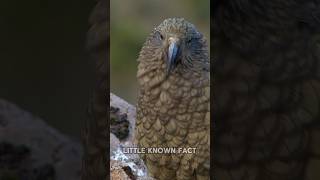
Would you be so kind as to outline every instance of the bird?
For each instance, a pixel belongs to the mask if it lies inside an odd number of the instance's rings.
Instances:
[[[211,42],[212,47],[213,95],[212,99],[213,129],[213,175],[216,180],[314,180],[320,179],[319,169],[320,165],[320,128],[319,124],[320,114],[320,0],[293,1],[277,0],[260,1],[240,0],[216,0],[214,6],[213,17],[211,26],[213,38]]]
[[[154,178],[161,180],[176,179],[178,180],[209,179],[209,173],[210,163],[209,159],[210,153],[210,71],[209,55],[206,38],[197,30],[195,26],[183,18],[168,18],[153,30],[147,38],[140,52],[138,59],[138,64],[137,79],[139,86],[139,93],[137,103],[137,111],[134,141],[138,148],[172,148],[176,149],[183,148],[196,148],[194,153],[178,153],[178,150],[171,153],[141,153],[140,155],[146,165],[149,175]]]

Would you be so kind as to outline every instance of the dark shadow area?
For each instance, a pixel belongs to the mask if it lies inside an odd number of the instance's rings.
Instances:
[[[212,114],[214,125],[212,130],[213,166],[213,174],[216,180],[313,180],[320,179],[319,169],[320,165],[320,69],[320,0],[295,1],[275,0],[263,1],[233,0],[219,0],[214,3],[211,22],[211,37],[213,68],[212,89],[213,95],[211,99],[213,109]]]
[[[86,117],[86,110],[89,98],[91,94],[93,85],[93,62],[90,62],[85,47],[89,15],[94,5],[94,1],[90,0],[82,1],[70,0],[72,1],[44,1],[36,0],[30,1],[2,0],[0,3],[0,75],[0,97],[14,103],[23,109],[30,112],[44,120],[62,132],[80,139],[80,130],[83,122]]]

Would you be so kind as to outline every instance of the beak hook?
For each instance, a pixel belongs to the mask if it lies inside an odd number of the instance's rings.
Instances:
[[[165,74],[169,75],[173,70],[176,66],[178,57],[179,50],[179,46],[178,46],[177,42],[170,42],[168,50],[167,67],[167,73]]]

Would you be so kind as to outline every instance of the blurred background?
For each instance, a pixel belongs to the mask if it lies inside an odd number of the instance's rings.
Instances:
[[[89,59],[85,49],[86,35],[88,28],[88,21],[89,15],[93,8],[95,3],[93,0],[86,0],[82,1],[72,0],[67,1],[57,0],[49,0],[45,1],[39,0],[25,1],[1,0],[0,5],[0,84],[0,98],[12,102],[21,108],[28,111],[44,120],[62,132],[80,140],[80,128],[86,116],[86,110],[92,90],[93,74],[93,64]]]
[[[136,104],[137,92],[137,84],[136,77],[137,63],[136,59],[138,58],[139,52],[148,34],[165,19],[171,17],[182,17],[195,25],[199,31],[203,33],[207,40],[209,46],[210,32],[210,0],[141,0],[137,1],[127,0],[110,0],[111,13],[110,16],[110,50],[111,56],[110,73],[110,91],[114,93],[129,102],[129,103]]]

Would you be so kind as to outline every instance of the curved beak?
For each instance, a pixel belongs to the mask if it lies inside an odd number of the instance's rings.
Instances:
[[[168,53],[167,56],[168,56],[167,61],[167,73],[166,71],[167,76],[173,71],[177,64],[177,60],[179,55],[179,50],[180,52],[178,41],[177,39],[170,38],[169,41]]]

